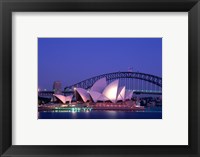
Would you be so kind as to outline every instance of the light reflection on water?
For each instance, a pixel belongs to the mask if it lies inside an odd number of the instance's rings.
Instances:
[[[129,112],[131,111],[100,111],[82,112],[76,112],[74,111],[72,112],[64,110],[48,111],[44,111],[38,112],[38,119],[162,119],[162,107],[158,107],[154,108],[148,108],[144,110],[146,111]]]

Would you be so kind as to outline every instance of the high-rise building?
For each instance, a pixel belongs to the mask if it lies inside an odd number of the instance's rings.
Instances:
[[[62,85],[60,81],[55,81],[54,80],[53,87],[54,94],[61,94],[62,92]]]

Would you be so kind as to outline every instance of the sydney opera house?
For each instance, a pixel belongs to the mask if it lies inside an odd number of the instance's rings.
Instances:
[[[105,102],[109,101],[115,103],[119,101],[124,101],[132,99],[133,91],[126,90],[126,87],[124,86],[119,86],[119,80],[115,80],[112,82],[108,84],[106,80],[106,78],[102,78],[98,80],[97,80],[89,90],[88,90],[81,88],[74,88],[74,93],[76,100],[77,101],[86,102],[91,101],[96,103],[97,102]],[[69,102],[70,104],[72,101],[73,95],[65,96],[57,94],[55,94],[53,95],[63,103]]]

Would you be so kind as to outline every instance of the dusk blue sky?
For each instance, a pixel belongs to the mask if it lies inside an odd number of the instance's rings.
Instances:
[[[52,90],[53,82],[56,81],[61,81],[62,85],[62,88],[73,84],[94,76],[112,72],[123,71],[128,71],[128,67],[133,67],[133,71],[136,71],[156,75],[162,77],[162,38],[39,38],[38,41],[38,88],[42,89]]]

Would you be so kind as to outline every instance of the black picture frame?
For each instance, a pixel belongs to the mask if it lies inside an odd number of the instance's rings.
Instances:
[[[142,157],[147,156],[152,157],[156,155],[163,157],[171,156],[172,157],[200,157],[200,108],[199,104],[200,96],[200,84],[198,80],[200,79],[200,74],[199,70],[200,64],[200,4],[199,0],[0,0],[0,152],[1,156],[78,156],[97,156],[112,157],[110,156]],[[64,12],[67,11],[95,11],[102,12],[106,11],[123,12],[130,12],[134,11],[141,12],[188,12],[189,22],[189,91],[189,146],[147,146],[149,145],[141,146],[96,146],[98,145],[90,146],[43,146],[38,145],[36,146],[32,146],[12,145],[12,12]]]

